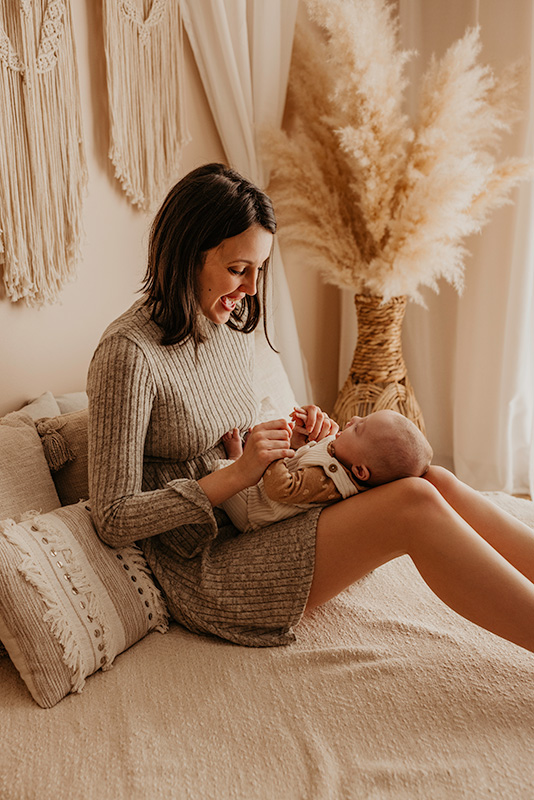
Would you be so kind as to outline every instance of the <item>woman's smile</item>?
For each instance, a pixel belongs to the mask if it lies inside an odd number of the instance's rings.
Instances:
[[[225,308],[229,311],[233,311],[238,302],[241,300],[244,295],[240,295],[240,296],[236,298],[224,295],[220,299],[220,301]]]
[[[200,308],[205,317],[218,324],[226,323],[239,302],[247,295],[256,295],[258,274],[269,257],[272,248],[273,234],[257,224],[239,234],[224,240],[219,246],[207,251],[203,266],[198,277],[198,300]]]

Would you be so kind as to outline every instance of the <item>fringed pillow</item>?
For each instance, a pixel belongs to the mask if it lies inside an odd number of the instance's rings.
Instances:
[[[0,639],[36,702],[47,709],[71,692],[80,692],[88,676],[100,669],[109,669],[115,657],[154,629],[164,633],[168,625],[168,612],[140,549],[136,545],[115,549],[104,544],[95,532],[88,504],[80,503],[16,523],[12,520],[0,521]]]

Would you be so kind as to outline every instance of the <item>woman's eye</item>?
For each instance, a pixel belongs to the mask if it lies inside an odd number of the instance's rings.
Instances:
[[[229,271],[233,274],[237,276],[241,276],[244,275],[245,271],[246,270],[239,270],[232,268],[231,267]]]

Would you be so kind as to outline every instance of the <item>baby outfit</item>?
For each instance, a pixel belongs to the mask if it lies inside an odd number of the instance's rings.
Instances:
[[[328,505],[358,493],[364,489],[356,481],[352,474],[334,457],[332,444],[336,437],[332,435],[318,442],[312,441],[298,449],[293,457],[272,462],[258,484],[245,489],[220,504],[235,526],[242,531],[249,532],[281,520],[300,514],[314,506]],[[226,466],[229,462],[225,461],[220,463],[219,467]]]

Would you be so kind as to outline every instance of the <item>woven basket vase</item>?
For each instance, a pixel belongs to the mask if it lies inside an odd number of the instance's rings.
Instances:
[[[332,415],[342,428],[352,416],[363,416],[382,409],[394,409],[413,421],[424,434],[425,430],[423,417],[407,375],[407,371],[402,352],[401,333],[407,298],[401,295],[383,304],[381,297],[356,294],[355,298],[358,326],[357,342],[351,367],[346,381],[337,398]]]

